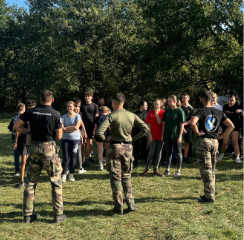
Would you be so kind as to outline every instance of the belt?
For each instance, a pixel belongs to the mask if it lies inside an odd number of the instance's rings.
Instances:
[[[55,143],[55,141],[49,141],[45,142],[41,141],[31,141],[31,145],[38,145],[42,144]]]
[[[130,141],[126,142],[128,141],[113,141],[109,143],[112,144],[132,144],[132,142]]]

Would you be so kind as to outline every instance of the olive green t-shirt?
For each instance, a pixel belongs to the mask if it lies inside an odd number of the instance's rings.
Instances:
[[[184,111],[180,108],[173,109],[169,108],[171,109],[167,109],[162,120],[164,122],[164,130],[163,137],[166,138],[177,138],[179,137],[180,129],[180,123],[184,123],[185,121],[185,115]]]
[[[102,141],[106,140],[104,133],[110,125],[110,127],[111,138],[110,142],[116,142],[114,141],[124,142],[128,142],[135,141],[147,134],[149,131],[149,129],[145,122],[140,119],[137,115],[124,109],[120,109],[116,111],[115,111],[108,115],[107,116],[106,120],[103,121],[99,127],[96,132],[96,138]],[[134,126],[136,126],[140,130],[138,134],[134,135],[132,140],[131,133],[133,125]]]

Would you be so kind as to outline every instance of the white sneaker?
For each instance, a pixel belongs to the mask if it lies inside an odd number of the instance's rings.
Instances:
[[[20,176],[19,172],[16,172],[14,176]]]
[[[218,161],[221,161],[223,158],[224,157],[224,153],[220,153],[218,157]]]
[[[65,174],[63,174],[61,178],[61,180],[63,183],[66,182],[67,175]]]
[[[176,172],[174,176],[176,178],[181,176],[181,172]]]
[[[83,168],[78,170],[78,174],[82,174],[86,172],[87,171]]]
[[[103,170],[104,170],[103,164],[99,164],[101,172]]]
[[[235,161],[237,163],[241,163],[243,162],[239,159],[241,158],[236,158]]]
[[[69,180],[73,182],[75,181],[75,177],[74,179],[73,174],[69,174]]]

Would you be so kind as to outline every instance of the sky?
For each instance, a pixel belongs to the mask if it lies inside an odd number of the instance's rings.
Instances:
[[[6,2],[8,6],[17,5],[19,7],[29,8],[28,7],[26,4],[26,1],[24,0],[6,0]]]

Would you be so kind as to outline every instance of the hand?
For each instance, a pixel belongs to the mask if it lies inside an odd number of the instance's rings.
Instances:
[[[177,139],[177,143],[181,143],[182,141],[182,137],[180,137]]]
[[[219,140],[223,139],[223,134],[222,134],[218,136],[217,139]]]
[[[237,109],[236,112],[238,114],[242,112],[242,109]]]
[[[14,150],[18,149],[17,148],[17,143],[15,143],[14,146]]]
[[[201,137],[202,136],[206,134],[202,131],[200,131],[197,136]]]
[[[86,140],[87,138],[87,133],[85,131],[84,136]]]
[[[95,136],[95,128],[92,133],[92,136]]]

